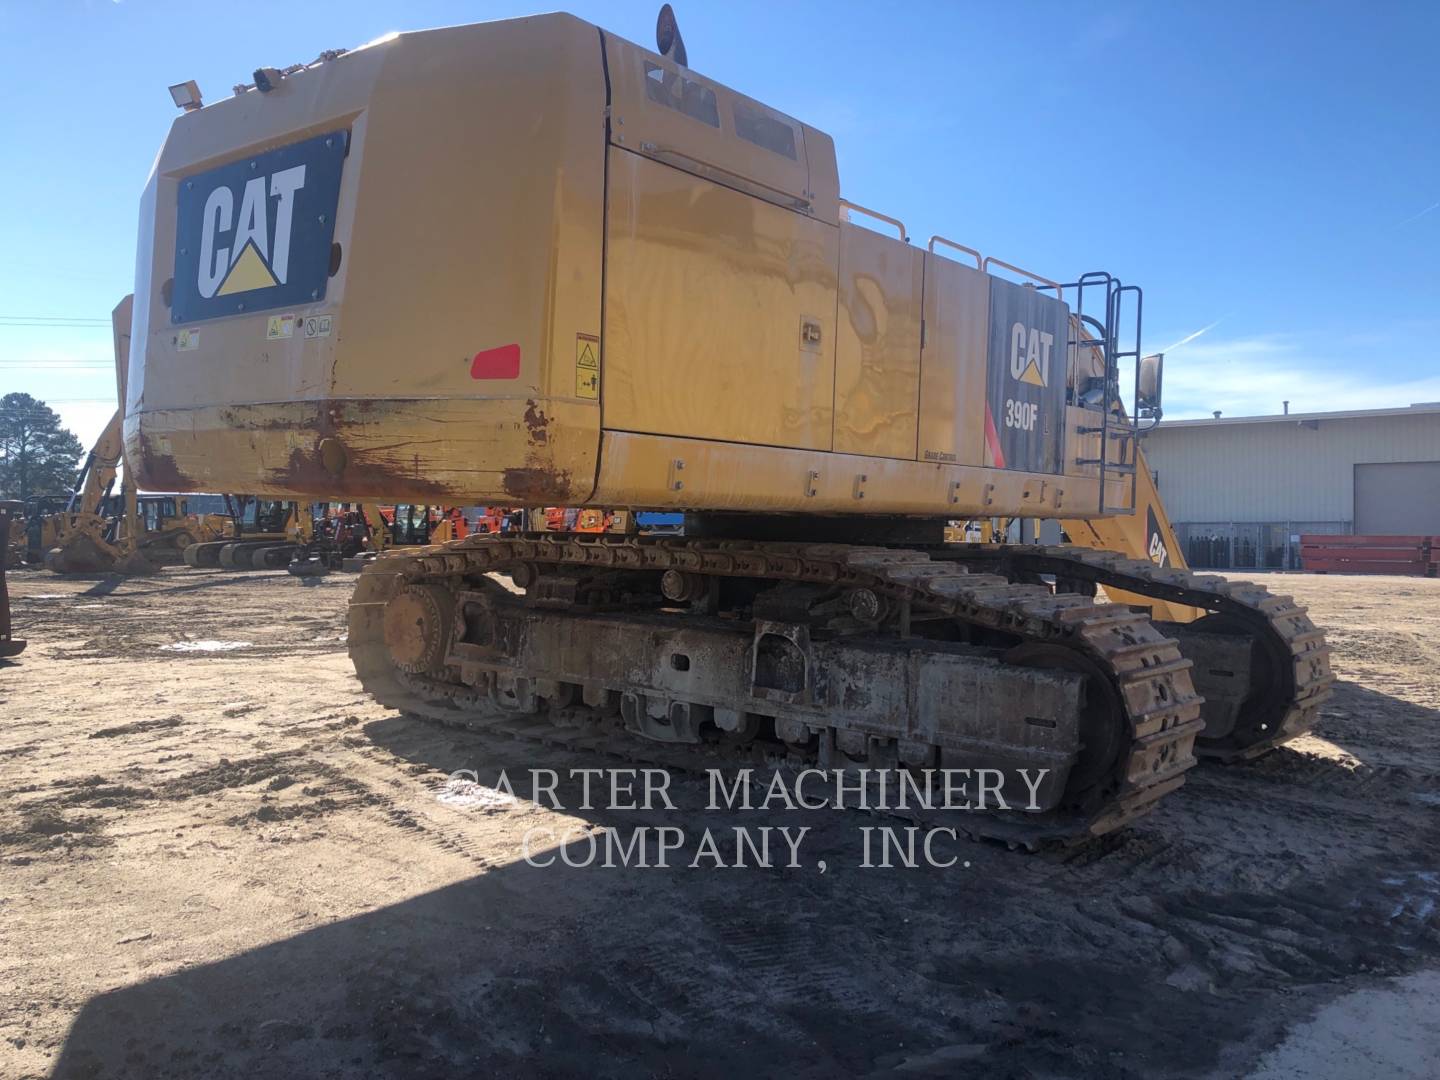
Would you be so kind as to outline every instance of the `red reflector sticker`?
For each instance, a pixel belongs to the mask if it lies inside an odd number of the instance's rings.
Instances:
[[[470,371],[471,379],[516,379],[520,373],[520,348],[518,344],[511,344],[478,352],[473,358]]]

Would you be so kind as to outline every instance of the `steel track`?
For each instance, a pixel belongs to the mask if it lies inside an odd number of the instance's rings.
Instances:
[[[1073,580],[1086,580],[1132,593],[1189,605],[1232,617],[1275,661],[1271,667],[1276,684],[1258,694],[1238,727],[1220,739],[1196,738],[1196,753],[1224,762],[1252,759],[1308,731],[1318,718],[1323,703],[1330,697],[1335,679],[1330,667],[1330,648],[1302,606],[1255,583],[1159,566],[1147,560],[1132,559],[1112,552],[1066,546],[960,544],[933,550],[932,557],[1012,577],[1047,573]]]
[[[697,767],[713,767],[714,756],[677,754],[674,745],[618,736],[606,717],[569,706],[548,705],[545,724],[530,717],[497,717],[490,697],[459,681],[457,672],[406,674],[393,660],[384,637],[384,606],[407,585],[440,585],[457,592],[479,576],[522,564],[567,569],[666,571],[869,589],[918,613],[939,614],[1025,642],[1056,644],[1077,650],[1109,677],[1122,713],[1113,719],[1129,739],[1109,773],[1067,811],[1032,815],[969,814],[965,832],[1028,845],[1081,839],[1111,831],[1138,819],[1183,782],[1183,773],[1194,764],[1193,741],[1202,724],[1187,658],[1143,613],[1034,585],[1018,584],[921,551],[841,545],[542,534],[515,538],[475,537],[417,551],[386,553],[362,572],[349,611],[349,651],[364,688],[382,705],[433,720],[492,729],[505,722],[508,735],[565,742],[601,752],[616,752],[615,740],[624,741],[623,756],[674,768],[693,756]]]

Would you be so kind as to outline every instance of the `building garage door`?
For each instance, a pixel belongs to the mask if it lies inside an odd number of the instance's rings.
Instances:
[[[1356,534],[1405,535],[1409,534],[1440,535],[1440,461],[1363,464],[1354,466],[1354,530]]]

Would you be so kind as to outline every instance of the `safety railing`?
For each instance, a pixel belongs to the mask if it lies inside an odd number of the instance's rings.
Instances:
[[[1111,472],[1130,476],[1130,500],[1124,509],[1133,511],[1136,504],[1137,468],[1136,440],[1143,432],[1127,413],[1119,388],[1119,366],[1122,359],[1133,359],[1135,368],[1132,401],[1138,401],[1143,320],[1143,293],[1139,286],[1127,285],[1106,272],[1090,272],[1062,288],[1060,294],[1063,299],[1065,290],[1073,290],[1072,323],[1077,337],[1068,342],[1071,359],[1083,348],[1101,348],[1103,363],[1100,420],[1097,426],[1080,428],[1078,434],[1099,434],[1099,452],[1096,458],[1076,458],[1075,465],[1096,465],[1099,477],[1099,514],[1107,512],[1107,480]],[[1127,296],[1134,301],[1133,348],[1121,348],[1121,323],[1126,320],[1125,308]],[[1104,309],[1103,321],[1085,310],[1087,297],[1102,289]],[[1110,451],[1112,438],[1119,442],[1119,461],[1112,462]],[[1084,331],[1087,324],[1095,328],[1099,338],[1092,338]]]
[[[991,265],[1001,267],[1028,279],[1034,284],[1044,288],[1055,290],[1057,298],[1061,296],[1062,287],[1059,283],[994,257],[985,257],[981,266],[982,271],[988,272]]]
[[[981,253],[977,250],[936,234],[931,237],[927,249],[929,253],[934,254],[936,245],[941,244],[967,254],[974,258],[977,269],[982,269],[983,258]]]
[[[1099,513],[1109,510],[1107,484],[1112,473],[1130,476],[1130,499],[1126,510],[1134,509],[1137,491],[1136,440],[1149,429],[1138,427],[1138,419],[1128,415],[1119,387],[1119,365],[1124,360],[1134,361],[1135,386],[1131,401],[1139,403],[1143,292],[1138,286],[1126,285],[1108,272],[1090,272],[1067,285],[937,234],[930,236],[926,251],[934,255],[939,245],[966,255],[979,271],[989,273],[996,267],[1019,277],[1026,286],[1051,293],[1070,305],[1075,337],[1067,343],[1072,365],[1082,348],[1099,351],[1102,361],[1099,420],[1095,426],[1079,428],[1081,434],[1099,435],[1099,452],[1096,458],[1077,458],[1074,464],[1097,466],[1099,478]],[[900,220],[841,198],[840,206],[895,226],[901,240],[909,243],[908,231]],[[1130,319],[1127,305],[1133,306],[1133,347],[1121,348],[1121,323]],[[1098,290],[1102,293],[1103,311],[1097,312],[1094,302],[1086,312],[1087,298]],[[1118,443],[1118,460],[1112,461],[1112,444]],[[1075,387],[1077,398],[1090,395]],[[1092,338],[1085,329],[1088,324],[1097,334]],[[1131,343],[1129,332],[1125,344]]]
[[[903,223],[898,219],[852,202],[844,198],[839,198],[839,205],[845,210],[862,214],[877,220],[885,222],[895,227],[899,234],[899,239],[903,242],[909,243],[909,235]]]

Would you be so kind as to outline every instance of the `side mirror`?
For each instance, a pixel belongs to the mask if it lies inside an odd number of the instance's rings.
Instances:
[[[1158,415],[1160,411],[1162,392],[1163,370],[1163,354],[1154,354],[1144,357],[1140,361],[1137,376],[1136,404],[1137,412],[1143,416]]]

